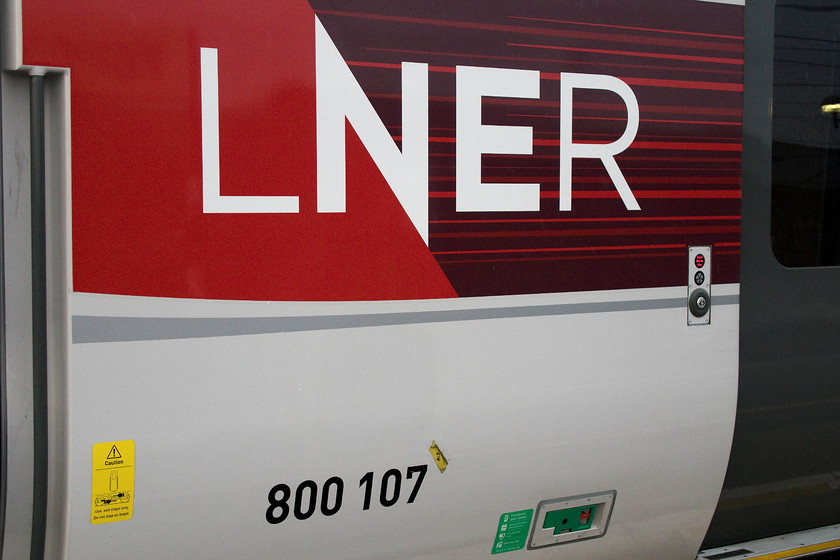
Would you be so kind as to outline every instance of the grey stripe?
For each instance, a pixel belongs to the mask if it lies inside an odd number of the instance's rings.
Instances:
[[[220,318],[172,318],[93,316],[73,315],[72,320],[73,343],[85,343],[164,340],[311,331],[381,326],[546,316],[574,314],[666,309],[686,307],[686,298],[670,298],[666,299],[545,305],[535,306],[413,312],[312,316]],[[739,295],[719,296],[713,300],[715,305],[738,304]]]

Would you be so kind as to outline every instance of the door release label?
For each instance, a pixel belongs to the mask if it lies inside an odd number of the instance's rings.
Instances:
[[[92,454],[92,486],[91,523],[96,524],[127,520],[131,518],[133,513],[134,493],[134,470],[135,448],[133,439],[124,441],[108,442],[94,444]]]
[[[520,511],[501,514],[495,541],[491,553],[496,554],[520,550],[525,548],[530,530],[534,509],[529,509]]]

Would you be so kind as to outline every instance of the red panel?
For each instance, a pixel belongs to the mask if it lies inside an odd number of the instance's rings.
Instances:
[[[175,297],[282,300],[362,300],[452,297],[455,292],[355,135],[348,134],[348,211],[343,214],[315,214],[315,108],[314,13],[304,1],[249,3],[247,7],[238,2],[90,2],[24,1],[24,62],[71,68],[73,253],[75,291]],[[301,214],[271,215],[202,214],[200,47],[219,48],[221,185],[223,195],[300,195]]]

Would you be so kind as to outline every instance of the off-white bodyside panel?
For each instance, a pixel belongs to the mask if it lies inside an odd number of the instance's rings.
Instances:
[[[509,551],[502,558],[693,559],[705,532],[720,492],[731,442],[737,391],[738,285],[715,286],[711,326],[687,327],[684,288],[672,288],[437,301],[317,304],[194,301],[73,294],[73,341],[69,369],[71,438],[68,558],[150,558],[460,558],[490,558],[502,514],[536,508],[539,501],[614,490],[617,498],[604,537],[542,549]],[[130,520],[91,524],[91,451],[95,443],[133,440],[136,449],[133,512]],[[318,507],[303,521],[294,514],[294,495],[301,482],[313,480],[322,494],[329,478],[340,477],[344,484],[342,505],[334,515],[324,516]],[[269,491],[281,482],[291,487],[290,514],[279,524],[266,522]],[[380,480],[390,468],[402,472],[402,495],[390,508],[380,505]],[[408,466],[429,466],[412,504],[407,502],[416,480],[405,478]],[[441,474],[428,450],[434,440],[450,464]],[[364,475],[374,472],[369,510],[364,510]]]

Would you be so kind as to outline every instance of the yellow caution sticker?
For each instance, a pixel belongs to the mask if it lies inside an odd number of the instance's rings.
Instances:
[[[446,470],[448,463],[442,452],[434,440],[430,446],[429,450],[433,457],[435,462],[439,469],[442,474]]]
[[[91,523],[96,524],[127,520],[131,518],[133,513],[134,491],[135,446],[132,440],[119,441],[94,444],[92,455],[92,496]]]

